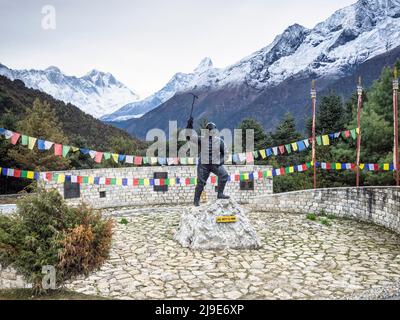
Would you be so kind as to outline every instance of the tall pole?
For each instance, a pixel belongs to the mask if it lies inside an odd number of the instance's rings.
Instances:
[[[316,93],[315,80],[313,80],[312,83],[311,95],[312,103],[313,114],[312,123],[312,152],[313,172],[314,173],[313,180],[313,185],[315,190],[317,187],[317,183],[316,162]]]
[[[356,187],[359,187],[360,170],[359,166],[360,164],[360,160],[361,140],[361,122],[362,102],[362,95],[363,89],[361,85],[361,77],[359,77],[359,79],[357,89],[358,98],[357,113],[357,126],[358,130],[357,143],[356,167]]]
[[[396,180],[396,185],[400,187],[399,174],[399,143],[398,138],[399,140],[398,123],[398,93],[399,85],[398,78],[397,69],[396,65],[394,69],[393,88],[393,99],[394,121],[394,158],[393,156],[395,174]]]

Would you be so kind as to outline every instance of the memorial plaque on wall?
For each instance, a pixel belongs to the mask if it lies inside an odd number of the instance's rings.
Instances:
[[[76,183],[72,183],[69,181],[65,181],[64,184],[64,199],[67,199],[80,198],[80,184]]]
[[[168,173],[166,172],[154,172],[154,179],[167,179],[168,177]],[[168,190],[168,186],[166,185],[158,186],[154,185],[153,190],[157,192],[167,192]]]

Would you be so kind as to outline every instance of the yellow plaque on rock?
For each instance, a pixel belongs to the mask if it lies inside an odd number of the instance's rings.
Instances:
[[[228,216],[217,216],[216,218],[216,222],[219,223],[232,223],[237,222],[237,219],[235,215],[230,215]]]

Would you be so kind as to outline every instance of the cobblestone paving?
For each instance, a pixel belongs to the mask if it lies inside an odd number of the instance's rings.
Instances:
[[[348,220],[334,219],[331,226],[325,226],[318,222],[307,220],[304,215],[275,214],[252,212],[249,216],[263,243],[261,250],[193,251],[182,247],[173,241],[173,235],[179,224],[179,207],[139,209],[117,213],[116,221],[120,221],[121,216],[127,215],[128,225],[117,224],[111,256],[109,260],[101,269],[87,278],[72,282],[68,287],[80,292],[124,299],[253,299],[345,299],[369,290],[378,289],[400,281],[400,237],[380,227]]]

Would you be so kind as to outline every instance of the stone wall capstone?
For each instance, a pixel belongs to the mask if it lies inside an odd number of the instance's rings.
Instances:
[[[252,209],[259,211],[264,211],[280,213],[325,213],[340,217],[348,218],[376,224],[387,228],[400,234],[400,187],[345,187],[343,188],[333,188],[310,190],[306,190],[255,197],[250,200],[250,205]]]

